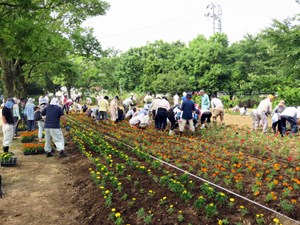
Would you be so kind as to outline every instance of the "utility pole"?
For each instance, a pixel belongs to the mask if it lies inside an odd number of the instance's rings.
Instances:
[[[221,33],[222,31],[222,23],[221,19],[222,13],[221,5],[216,4],[212,2],[205,8],[209,11],[204,15],[207,17],[208,17],[212,18],[213,26],[213,34],[215,34],[217,29],[217,32]],[[217,22],[217,26],[216,28],[216,24]]]

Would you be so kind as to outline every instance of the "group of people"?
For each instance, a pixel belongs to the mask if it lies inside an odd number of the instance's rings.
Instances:
[[[269,95],[268,97],[262,100],[259,104],[257,108],[252,111],[253,125],[253,130],[258,130],[259,126],[262,126],[262,132],[265,133],[268,131],[268,116],[272,114],[272,129],[275,134],[278,131],[283,137],[286,133],[287,121],[291,127],[291,133],[294,134],[298,132],[298,125],[300,125],[300,107],[293,106],[287,107],[284,100],[279,101],[278,105],[272,111],[272,101],[276,98],[272,95]]]
[[[201,106],[200,106],[192,100],[193,93],[189,92],[183,92],[181,99],[177,93],[173,97],[173,105],[169,102],[166,96],[156,95],[156,98],[149,93],[144,97],[143,102],[144,106],[139,109],[136,106],[136,99],[133,94],[121,102],[118,96],[114,97],[109,103],[109,97],[107,96],[98,99],[98,106],[87,110],[87,115],[94,118],[96,122],[102,121],[108,121],[108,115],[110,115],[110,120],[116,123],[127,118],[131,127],[137,127],[145,129],[147,127],[151,125],[151,121],[154,120],[155,129],[165,131],[169,122],[170,126],[169,132],[171,136],[174,132],[174,129],[179,128],[179,133],[181,136],[186,126],[194,133],[196,127],[200,126],[201,130],[211,122],[211,118],[213,118],[213,122],[216,122],[219,116],[222,125],[224,122],[224,107],[222,101],[214,95],[210,98],[202,89],[199,93],[194,93],[194,95],[201,95]]]
[[[39,102],[36,106],[34,103],[35,100],[33,98],[25,99],[9,98],[5,103],[2,110],[2,119],[3,127],[2,125],[3,135],[3,152],[9,152],[9,147],[11,144],[14,136],[17,136],[19,122],[23,120],[26,121],[27,127],[27,131],[32,131],[36,129],[36,124],[38,127],[38,138],[41,143],[43,140],[43,130],[45,134],[45,149],[47,157],[53,157],[51,146],[52,140],[55,145],[60,157],[64,157],[68,155],[64,152],[65,146],[64,137],[60,125],[60,121],[62,121],[67,131],[71,128],[67,125],[67,121],[64,115],[63,108],[59,103],[59,98],[53,97],[49,104],[49,99],[47,95],[39,97]],[[21,107],[18,106],[21,102]]]

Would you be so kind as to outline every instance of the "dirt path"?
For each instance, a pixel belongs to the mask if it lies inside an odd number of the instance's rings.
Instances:
[[[3,185],[5,193],[3,199],[0,199],[0,224],[4,225],[31,224],[77,224],[76,219],[78,212],[71,202],[71,198],[74,194],[74,191],[72,187],[72,181],[69,176],[66,176],[67,172],[66,168],[61,164],[62,160],[56,158],[46,158],[45,155],[28,156],[24,156],[21,151],[21,144],[19,140],[14,140],[11,149],[20,161],[20,164],[16,167],[2,167],[0,173],[3,178]],[[2,135],[1,137],[1,144],[2,142]]]

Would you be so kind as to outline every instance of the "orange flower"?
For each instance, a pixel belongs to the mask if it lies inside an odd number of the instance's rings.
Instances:
[[[275,170],[278,170],[276,171],[280,170],[280,166],[281,168],[280,164],[276,163],[273,165],[273,166]]]
[[[273,183],[276,185],[278,184],[278,180],[274,179]]]
[[[254,197],[255,196],[259,195],[259,191],[257,191],[254,193]]]
[[[291,203],[294,204],[298,203],[297,202],[297,200],[295,199],[291,199]]]

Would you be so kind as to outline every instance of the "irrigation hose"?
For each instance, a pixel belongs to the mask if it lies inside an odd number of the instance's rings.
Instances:
[[[213,186],[224,191],[240,198],[251,203],[264,209],[274,213],[278,215],[294,222],[298,224],[300,224],[300,222],[289,217],[272,209],[265,206],[259,203],[245,197],[227,189],[223,187],[213,183],[207,180],[189,172],[182,169],[178,167],[149,154],[148,155],[153,159],[159,161],[164,164],[177,170],[187,174],[203,182],[208,183]],[[101,135],[105,136],[105,137],[113,140],[123,144],[124,145],[129,148],[134,149],[134,147],[120,141],[121,140],[116,139],[104,134]],[[79,123],[86,127],[88,126],[84,124],[77,121],[75,122],[78,123]]]

